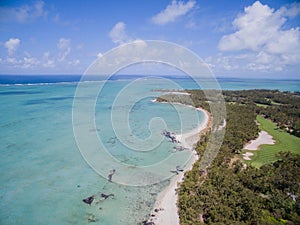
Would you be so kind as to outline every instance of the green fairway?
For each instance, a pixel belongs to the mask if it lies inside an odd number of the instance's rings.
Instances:
[[[249,151],[255,154],[254,155],[249,163],[255,167],[259,167],[264,164],[270,163],[276,161],[278,158],[275,156],[281,151],[289,151],[295,153],[300,154],[300,138],[294,136],[278,128],[275,123],[271,122],[271,121],[266,119],[261,116],[257,116],[257,120],[260,124],[260,125],[261,130],[264,130],[274,137],[272,138],[276,141],[274,145],[261,145],[258,151]]]

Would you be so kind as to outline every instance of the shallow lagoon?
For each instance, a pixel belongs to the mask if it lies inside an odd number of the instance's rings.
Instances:
[[[99,224],[134,224],[144,219],[151,210],[158,192],[166,185],[168,181],[155,185],[143,187],[134,187],[121,185],[109,182],[104,178],[96,173],[85,161],[78,150],[73,132],[72,121],[72,110],[73,98],[76,88],[76,83],[62,83],[47,85],[12,85],[0,87],[1,111],[1,131],[0,135],[1,145],[1,157],[0,161],[1,171],[0,181],[1,185],[0,191],[1,203],[0,219],[2,224],[84,224],[94,220]],[[132,104],[128,120],[133,134],[141,139],[146,138],[151,134],[148,125],[151,118],[161,117],[172,131],[176,132],[187,131],[194,128],[201,119],[201,114],[187,107],[177,106],[177,110],[172,105],[150,102],[155,97],[161,93],[151,91],[158,88],[172,88],[169,83],[164,87],[157,85],[157,81],[150,80],[129,89],[128,102],[123,101],[118,105],[114,105],[117,116],[127,104]],[[173,153],[174,144],[160,134],[161,130],[154,127],[152,131],[157,133],[159,145],[151,152],[132,151],[117,138],[110,120],[112,106],[116,96],[130,81],[109,81],[97,100],[95,116],[96,129],[90,128],[86,138],[88,144],[90,135],[96,132],[103,143],[113,156],[129,165],[140,166],[146,166],[162,161]],[[190,152],[183,152],[170,168],[174,168],[178,164],[182,166],[187,162],[182,160],[183,155],[189,160]],[[143,98],[136,102],[130,102],[130,95],[137,95],[141,92],[146,93],[147,98]],[[96,199],[91,206],[83,203],[82,199],[94,194]],[[86,97],[90,96],[89,90],[93,89],[94,82],[89,82],[85,84],[87,90]],[[101,193],[109,194],[113,193],[114,197],[101,201]],[[178,113],[182,115],[185,121],[181,125]],[[97,148],[98,146],[87,145],[88,148]],[[130,175],[127,182],[130,186]]]
[[[119,224],[135,224],[147,217],[153,206],[157,193],[169,182],[167,181],[155,185],[143,187],[133,187],[111,183],[94,171],[86,162],[80,153],[73,133],[72,118],[73,100],[77,85],[76,79],[70,80],[66,83],[56,83],[53,77],[53,82],[47,83],[49,79],[40,81],[35,77],[35,83],[17,80],[18,85],[2,77],[0,89],[0,128],[1,157],[0,162],[0,196],[1,200],[0,213],[0,224],[85,224],[92,220],[96,220],[96,224],[114,225]],[[201,112],[195,116],[195,111],[183,106],[176,108],[170,105],[151,102],[154,97],[161,94],[154,89],[178,89],[178,85],[183,88],[197,88],[189,79],[172,79],[175,83],[164,83],[162,79],[149,79],[128,89],[127,94],[128,98],[114,106],[116,116],[123,112],[123,108],[131,108],[128,119],[133,135],[142,139],[148,137],[151,133],[148,126],[151,118],[162,117],[169,129],[175,132],[185,132],[195,127],[201,120]],[[151,127],[157,134],[159,146],[149,154],[145,153],[132,151],[117,138],[110,121],[113,102],[119,92],[132,81],[127,79],[109,81],[100,94],[95,109],[95,119],[96,129],[91,127],[86,135],[87,143],[91,134],[96,133],[113,156],[120,161],[129,165],[149,165],[163,160],[173,154],[173,144],[159,135],[161,127]],[[281,90],[299,91],[299,81],[286,81],[226,79],[220,79],[220,85],[226,89],[275,88]],[[84,204],[82,199],[94,194],[96,199],[92,206]],[[114,197],[101,202],[100,193],[108,194],[113,193]],[[86,94],[88,98],[93,87],[93,81],[86,84]],[[135,96],[142,93],[147,96],[137,101],[131,101],[130,96]],[[185,161],[180,160],[169,167],[179,164],[183,165]],[[180,123],[179,113],[182,117],[184,122]],[[57,82],[65,82],[63,79]]]

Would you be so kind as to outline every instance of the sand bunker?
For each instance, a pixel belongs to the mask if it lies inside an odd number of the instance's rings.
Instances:
[[[273,144],[276,142],[272,139],[274,138],[265,131],[261,131],[258,138],[254,140],[252,140],[244,146],[244,149],[249,150],[258,150],[259,146],[265,144]]]
[[[260,145],[267,144],[273,144],[276,142],[273,139],[273,137],[265,131],[261,131],[259,134],[258,138],[257,138],[254,140],[252,140],[244,146],[244,149],[247,150],[251,150],[253,151],[258,150]],[[244,161],[245,160],[251,160],[251,158],[250,157],[254,155],[254,154],[250,152],[247,152],[243,154],[242,153]]]
[[[251,160],[251,158],[250,157],[254,155],[254,154],[250,152],[247,152],[243,154],[243,159],[246,160]]]

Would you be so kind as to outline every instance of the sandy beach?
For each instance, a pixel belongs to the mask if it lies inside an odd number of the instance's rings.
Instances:
[[[178,197],[176,193],[176,190],[178,186],[177,183],[182,181],[185,173],[181,173],[173,177],[168,187],[159,194],[155,203],[154,208],[151,214],[156,215],[149,220],[155,223],[155,225],[179,225],[179,218],[178,214],[177,203]],[[194,144],[196,144],[199,139],[200,134],[209,124],[210,116],[207,111],[202,109],[198,108],[196,109],[202,111],[204,115],[203,119],[201,123],[198,127],[189,132],[180,135],[176,135],[176,139],[180,141],[183,147],[193,151],[192,157],[184,169],[184,172],[191,170],[194,163],[197,161],[198,157],[196,153],[193,148]]]

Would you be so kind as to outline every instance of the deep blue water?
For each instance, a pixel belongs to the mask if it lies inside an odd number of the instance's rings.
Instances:
[[[260,79],[238,78],[223,78],[217,78],[221,88],[225,90],[234,90],[257,89],[276,89],[282,91],[300,91],[300,79]],[[75,83],[79,82],[82,76],[80,75],[0,75],[0,85],[43,85],[59,83]],[[189,77],[185,76],[171,76],[165,75],[160,77],[170,79],[180,83],[181,87],[190,89],[193,88],[199,88]],[[131,80],[143,77],[139,75],[115,75],[111,77],[110,76],[109,80]],[[100,76],[89,76],[88,80],[93,81],[100,81],[104,79]]]

